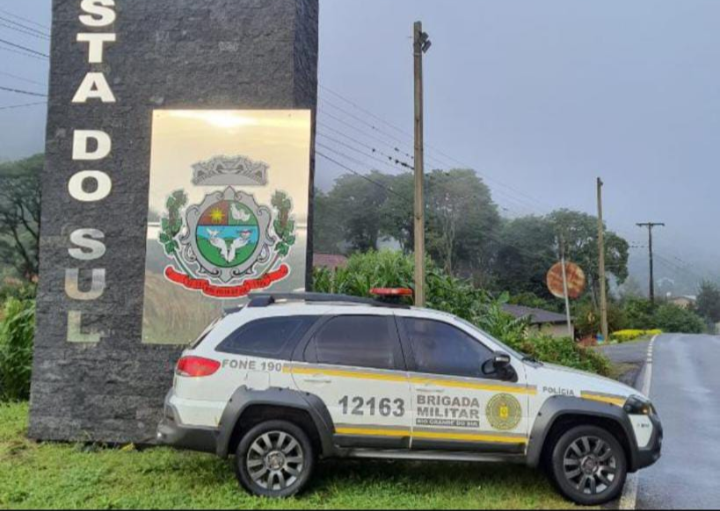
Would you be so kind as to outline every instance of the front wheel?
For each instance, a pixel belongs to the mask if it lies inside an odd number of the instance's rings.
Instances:
[[[245,489],[257,496],[273,498],[287,498],[295,495],[304,489],[311,477],[315,464],[315,456],[312,444],[307,435],[302,429],[289,422],[281,421],[267,421],[256,426],[243,437],[238,447],[235,461],[238,480]]]
[[[624,450],[615,437],[604,429],[592,426],[582,426],[571,429],[560,437],[553,450],[552,459],[552,475],[562,494],[570,500],[580,505],[591,506],[603,505],[619,497],[627,479],[627,462]]]

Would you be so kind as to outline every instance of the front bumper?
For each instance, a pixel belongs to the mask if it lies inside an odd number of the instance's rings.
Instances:
[[[165,404],[164,417],[160,423],[157,430],[157,444],[162,445],[199,452],[216,454],[217,450],[217,441],[219,430],[214,428],[208,428],[193,426],[186,426],[181,423],[176,409],[170,404],[168,399]]]
[[[661,458],[664,433],[660,418],[653,414],[650,418],[653,425],[653,434],[647,448],[637,450],[636,457],[635,469],[640,470],[653,465]]]

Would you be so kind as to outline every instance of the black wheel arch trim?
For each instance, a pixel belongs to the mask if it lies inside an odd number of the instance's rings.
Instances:
[[[334,451],[333,442],[334,424],[328,409],[320,398],[312,394],[292,390],[277,388],[272,388],[265,390],[255,390],[240,386],[235,392],[224,410],[218,428],[217,451],[218,457],[227,458],[230,454],[230,446],[234,432],[245,411],[251,406],[270,406],[290,409],[307,412],[313,421],[320,439],[322,451],[321,456],[331,456]]]
[[[628,467],[630,473],[638,470],[640,452],[637,446],[637,442],[632,424],[626,412],[621,408],[614,405],[586,400],[577,397],[563,396],[555,396],[548,399],[543,405],[532,427],[527,454],[527,465],[534,468],[540,465],[543,450],[549,434],[555,424],[564,417],[571,416],[584,416],[613,421],[622,429],[628,441],[629,452]]]

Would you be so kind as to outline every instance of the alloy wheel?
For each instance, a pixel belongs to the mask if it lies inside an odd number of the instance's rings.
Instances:
[[[246,466],[249,474],[254,483],[266,491],[282,491],[296,483],[303,471],[305,464],[305,457],[300,442],[291,435],[281,431],[272,431],[261,435],[253,442],[247,454]]]
[[[618,465],[616,456],[612,448],[606,441],[594,436],[583,436],[573,442],[566,450],[563,460],[563,467],[566,480],[582,493],[593,496],[602,494],[611,486],[618,474]]]

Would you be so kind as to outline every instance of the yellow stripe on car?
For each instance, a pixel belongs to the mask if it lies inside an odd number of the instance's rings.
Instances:
[[[407,378],[402,375],[358,372],[342,370],[307,367],[285,367],[284,372],[296,375],[321,375],[348,378],[352,378],[383,381],[400,382],[406,382]]]
[[[337,434],[350,436],[401,437],[408,437],[412,436],[415,439],[442,440],[463,441],[471,442],[513,444],[518,445],[527,443],[527,439],[516,437],[508,437],[486,434],[452,433],[446,433],[417,431],[413,433],[408,430],[376,429],[356,428],[351,428],[343,427],[336,430]]]
[[[536,395],[538,391],[535,387],[477,383],[468,381],[439,379],[422,377],[408,377],[404,375],[354,371],[350,370],[334,369],[312,367],[286,366],[282,371],[288,374],[299,375],[319,375],[380,381],[420,384],[451,388],[457,388],[516,394]]]
[[[427,378],[417,377],[411,377],[409,382],[416,384],[434,385],[438,386],[454,388],[460,388],[476,390],[484,390],[494,392],[535,395],[537,394],[537,389],[533,387],[520,386],[516,387],[497,384],[485,384],[456,380],[447,380]]]
[[[581,393],[581,398],[587,400],[609,404],[614,405],[619,407],[623,407],[626,403],[627,399],[623,397],[588,393]]]
[[[337,428],[336,433],[341,435],[358,436],[372,436],[395,437],[409,437],[413,434],[408,430],[378,429],[352,428]]]
[[[413,438],[418,439],[430,439],[449,440],[475,442],[497,443],[510,444],[523,444],[527,443],[525,439],[514,437],[506,437],[494,435],[472,434],[454,433],[413,432]]]

